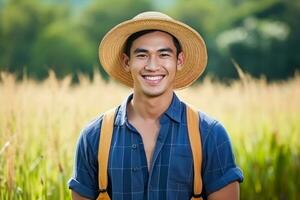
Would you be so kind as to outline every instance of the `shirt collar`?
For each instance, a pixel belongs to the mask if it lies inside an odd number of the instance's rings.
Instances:
[[[173,93],[173,97],[170,105],[163,115],[165,115],[169,117],[171,119],[179,123],[181,122],[181,113],[183,104],[182,104],[180,100],[175,93]],[[115,125],[119,125],[120,126],[122,125],[128,120],[127,115],[127,106],[128,104],[131,100],[133,96],[133,94],[130,94],[127,99],[124,100],[120,106],[118,110],[117,115],[115,121]]]

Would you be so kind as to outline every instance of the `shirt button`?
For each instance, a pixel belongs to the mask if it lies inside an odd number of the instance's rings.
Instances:
[[[138,171],[138,167],[135,167],[131,169],[135,172]]]
[[[136,144],[132,144],[132,149],[136,149],[137,147],[137,145]]]

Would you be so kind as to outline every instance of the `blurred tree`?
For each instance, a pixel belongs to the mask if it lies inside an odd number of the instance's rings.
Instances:
[[[17,72],[19,68],[24,66],[28,64],[31,58],[31,46],[40,30],[43,23],[41,17],[41,11],[37,2],[31,0],[27,1],[15,0],[11,0],[6,2],[1,10],[0,25],[0,50],[1,54],[0,63],[0,67],[6,69],[11,72]]]
[[[284,55],[287,55],[287,68],[289,72],[288,75],[292,74],[296,70],[300,71],[300,55],[299,57],[300,51],[300,20],[299,22],[300,16],[300,2],[298,1],[297,1],[288,0],[284,1],[285,8],[280,17],[282,20],[288,24],[290,29],[290,33],[286,41],[285,46],[286,52],[284,52]],[[277,47],[280,48],[282,47]]]
[[[29,75],[38,78],[46,77],[48,69],[43,66],[48,61],[40,59],[44,56],[39,55],[41,52],[36,50],[36,43],[39,37],[41,39],[41,33],[43,33],[47,26],[53,22],[67,18],[70,14],[67,5],[57,6],[44,4],[36,0],[30,0],[26,1],[18,0],[9,0],[5,2],[4,6],[1,10],[0,33],[0,68],[15,73],[18,77],[22,76],[25,68]],[[58,67],[61,63],[55,63]],[[46,43],[49,41],[42,41]]]
[[[296,70],[300,70],[300,62],[298,54],[300,54],[299,21],[295,20],[300,18],[300,9],[299,2],[287,1],[274,1],[274,3],[269,5],[267,8],[252,13],[251,17],[247,17],[238,21],[233,28],[220,33],[217,38],[218,47],[227,46],[227,54],[220,48],[224,56],[235,58],[245,70],[257,77],[263,75],[269,80],[275,80],[293,76]],[[227,43],[225,46],[223,42]]]
[[[178,0],[173,12],[175,16],[191,25],[200,32],[207,44],[209,55],[208,72],[216,75],[222,79],[238,77],[230,60],[232,58],[236,59],[244,69],[253,75],[258,76],[263,74],[269,79],[277,79],[289,77],[298,69],[300,64],[299,57],[295,55],[299,53],[299,21],[300,7],[298,2],[289,0],[285,1],[273,0],[235,0],[219,1],[215,0],[207,1],[202,1],[190,0],[188,1]]]
[[[45,72],[47,72],[50,68],[56,72],[57,77],[61,78],[68,74],[72,74],[75,79],[78,73],[85,73],[91,76],[93,72],[93,69],[91,64],[92,56],[94,52],[91,52],[91,45],[84,34],[79,31],[77,31],[75,26],[66,21],[60,20],[61,21],[54,22],[50,24],[40,33],[38,38],[33,47],[32,53],[37,57],[31,60],[30,68],[33,73],[38,77],[43,77]]]
[[[278,78],[293,74],[288,74],[288,67],[286,50],[287,47],[285,43],[290,32],[289,26],[285,23],[279,21],[263,20],[258,20],[257,18],[249,17],[244,20],[244,23],[240,26],[227,31],[222,32],[216,39],[219,49],[224,56],[236,58],[240,65],[248,72],[257,77],[264,74],[269,78]]]
[[[207,72],[213,74],[222,79],[231,78],[236,78],[237,74],[231,62],[232,57],[247,71],[256,76],[263,74],[269,79],[281,79],[293,75],[300,67],[300,41],[299,37],[300,33],[300,2],[289,0],[227,0],[223,1],[215,0],[167,0],[161,7],[158,1],[142,0],[138,1],[130,0],[87,0],[87,2],[64,0],[56,1],[46,0],[0,0],[0,70],[5,70],[16,73],[20,78],[25,71],[31,76],[42,78],[47,76],[48,70],[53,69],[60,78],[71,72],[75,76],[78,71],[92,75],[93,68],[97,67],[106,79],[106,74],[99,64],[98,57],[98,48],[100,41],[106,32],[115,25],[124,20],[129,19],[141,12],[148,10],[162,10],[177,19],[184,21],[196,29],[203,36],[208,48],[209,60]]]

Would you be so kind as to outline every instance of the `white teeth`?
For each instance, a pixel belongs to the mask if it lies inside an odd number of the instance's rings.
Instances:
[[[145,79],[153,81],[159,80],[163,78],[163,76],[144,76]]]

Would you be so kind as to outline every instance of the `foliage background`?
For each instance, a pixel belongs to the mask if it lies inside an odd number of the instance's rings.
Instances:
[[[300,2],[289,0],[167,0],[163,1],[155,0],[103,0],[99,1],[93,0],[0,0],[0,184],[0,199],[70,199],[70,194],[66,184],[72,172],[74,148],[81,128],[96,115],[120,103],[130,90],[110,81],[98,61],[98,45],[105,33],[116,24],[143,11],[152,10],[162,11],[189,24],[201,33],[207,44],[209,56],[208,66],[200,84],[196,84],[191,88],[178,92],[183,99],[222,121],[227,129],[233,142],[237,160],[244,172],[245,180],[241,187],[241,199],[272,199],[276,200],[297,199],[300,195],[300,144],[298,139],[300,132],[300,80],[298,72],[300,64]],[[238,62],[251,76],[235,69],[231,59]]]
[[[256,77],[263,76],[270,80],[285,79],[294,75],[295,71],[300,68],[300,21],[300,2],[291,0],[205,0],[201,1],[193,0],[172,0],[160,1],[142,0],[138,1],[130,0],[87,0],[83,1],[77,0],[25,0],[0,0],[0,70],[15,73],[20,79],[25,74],[40,80],[46,77],[50,68],[56,73],[58,78],[62,78],[71,73],[75,81],[79,79],[77,73],[83,73],[89,75],[91,79],[95,69],[99,70],[104,78],[108,78],[99,64],[97,50],[101,39],[108,30],[118,23],[131,18],[140,12],[148,10],[162,11],[177,19],[184,21],[197,30],[203,37],[207,44],[209,56],[208,68],[206,72],[219,79],[226,80],[238,77],[231,62],[231,58],[235,59],[247,72]]]

